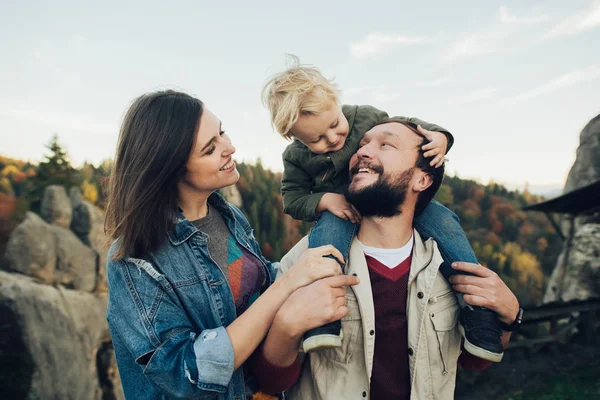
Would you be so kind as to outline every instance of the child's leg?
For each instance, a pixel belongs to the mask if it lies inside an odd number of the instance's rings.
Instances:
[[[414,219],[414,225],[418,232],[425,238],[433,237],[436,241],[443,259],[449,263],[461,261],[463,262],[478,263],[477,259],[464,231],[461,226],[457,215],[437,201],[432,200],[422,213]],[[455,272],[448,271],[442,271],[445,277],[449,273],[451,276]]]
[[[448,281],[450,276],[458,273],[449,265],[458,261],[474,263],[478,263],[476,257],[456,215],[451,211],[436,201],[431,201],[422,214],[415,218],[414,224],[418,232],[425,238],[434,237],[444,261],[439,270]],[[503,350],[500,338],[501,332],[496,314],[489,310],[483,308],[467,306],[461,293],[456,293],[461,308],[460,323],[461,332],[465,338],[465,349],[472,354],[484,359],[497,362],[501,361]]]
[[[349,221],[341,219],[337,217],[329,212],[324,212],[309,235],[309,247],[313,248],[325,245],[330,244],[337,248],[342,254],[347,263],[350,246],[358,226]],[[303,350],[307,352],[321,348],[336,347],[341,346],[342,336],[341,325],[341,321],[336,321],[311,330],[305,333],[303,340]],[[341,265],[343,271],[344,265]]]
[[[341,219],[326,210],[321,216],[314,227],[309,234],[309,248],[314,248],[329,244],[333,245],[337,249],[341,252],[344,257],[345,263],[348,258],[350,246],[355,235],[359,225],[346,220]]]
[[[450,276],[458,273],[450,265],[454,262],[462,261],[463,262],[478,263],[477,259],[471,246],[460,224],[458,216],[450,210],[435,200],[432,200],[422,213],[414,219],[414,226],[424,239],[434,237],[445,263],[440,267],[440,271],[448,281]],[[457,292],[457,297],[462,308],[466,305],[461,294]]]

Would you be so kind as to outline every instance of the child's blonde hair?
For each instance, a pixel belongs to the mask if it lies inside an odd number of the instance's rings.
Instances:
[[[317,68],[300,64],[299,58],[294,55],[288,55],[291,66],[286,70],[271,77],[266,83],[262,92],[262,100],[269,110],[273,126],[284,138],[291,139],[290,130],[297,121],[300,115],[318,114],[325,111],[338,104],[338,94],[337,87],[332,81],[325,78]]]

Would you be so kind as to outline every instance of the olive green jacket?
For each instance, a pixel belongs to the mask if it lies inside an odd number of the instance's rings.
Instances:
[[[322,154],[315,154],[297,139],[286,148],[283,154],[284,169],[281,189],[283,200],[284,212],[299,220],[312,221],[318,219],[319,213],[315,212],[322,195],[327,192],[340,193],[349,181],[349,160],[355,153],[364,134],[379,122],[388,118],[388,114],[371,106],[342,105],[342,110],[349,123],[349,132],[343,148],[337,152]],[[445,133],[448,139],[447,152],[451,147],[454,140],[452,135],[442,127],[415,118],[397,117],[429,130]]]

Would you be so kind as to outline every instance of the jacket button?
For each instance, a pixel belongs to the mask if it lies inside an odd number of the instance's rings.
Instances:
[[[422,299],[424,296],[423,292],[418,292],[417,297],[420,299]]]
[[[366,397],[367,395],[366,391],[363,391],[362,393],[362,397]]]
[[[374,330],[370,330],[369,334],[372,336],[374,335],[375,331]]]
[[[412,348],[409,348],[408,351],[409,356],[412,356],[413,354],[414,353]]]

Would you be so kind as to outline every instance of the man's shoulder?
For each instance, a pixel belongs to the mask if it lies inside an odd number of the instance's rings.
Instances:
[[[430,260],[428,264],[428,268],[434,267],[438,267],[443,261],[443,259],[437,243],[433,237],[425,239],[419,234],[417,230],[413,228],[413,236],[414,240],[413,245],[413,259]]]

